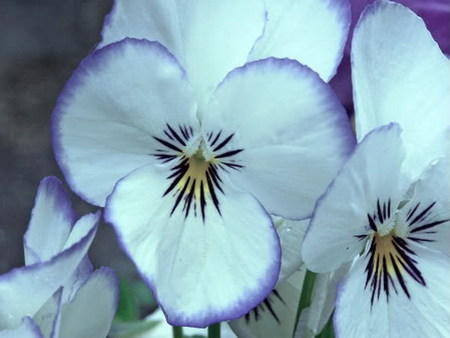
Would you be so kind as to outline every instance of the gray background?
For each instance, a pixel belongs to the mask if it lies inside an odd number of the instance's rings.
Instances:
[[[14,267],[23,265],[22,237],[27,227],[37,188],[41,179],[49,175],[54,175],[65,181],[53,157],[50,138],[50,117],[57,97],[74,69],[100,39],[100,32],[104,16],[108,13],[112,4],[112,0],[0,0],[0,185],[1,189],[0,202],[0,273],[4,273]],[[91,259],[96,266],[111,266],[123,276],[133,276],[133,266],[118,247],[112,228],[102,223],[90,252]],[[71,193],[72,202],[80,215],[95,209]]]

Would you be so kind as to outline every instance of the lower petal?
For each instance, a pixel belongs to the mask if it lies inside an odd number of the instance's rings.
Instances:
[[[280,266],[280,244],[270,217],[252,196],[223,186],[224,193],[218,197],[217,204],[212,203],[210,196],[202,194],[203,198],[195,202],[195,210],[187,214],[181,207],[175,208],[173,203],[187,206],[187,196],[180,202],[176,202],[177,197],[170,194],[164,196],[167,168],[163,166],[146,166],[137,170],[119,182],[107,203],[105,219],[113,224],[123,248],[134,261],[143,277],[154,293],[165,313],[169,323],[176,326],[186,326],[203,327],[215,322],[239,318],[263,300],[272,290],[278,278]],[[178,189],[178,196],[184,196]]]
[[[428,249],[416,243],[408,242],[409,249],[415,253],[414,258],[417,262],[417,267],[422,275],[425,283],[419,284],[404,271],[399,272],[403,277],[403,286],[393,274],[387,275],[385,283],[383,279],[384,275],[378,279],[378,283],[389,284],[389,292],[387,293],[384,287],[378,287],[379,292],[373,298],[371,288],[365,286],[365,268],[367,264],[367,258],[359,258],[355,263],[345,281],[339,286],[336,304],[335,321],[335,328],[339,337],[450,337],[450,327],[448,326],[450,297],[450,291],[448,287],[450,280],[450,261],[448,257],[436,251]],[[407,290],[408,294],[404,291],[404,286]]]

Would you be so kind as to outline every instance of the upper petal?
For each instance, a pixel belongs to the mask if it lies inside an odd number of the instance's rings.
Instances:
[[[329,86],[321,80],[317,74],[293,60],[270,58],[249,63],[230,72],[214,94],[202,117],[202,126],[205,133],[222,130],[227,135],[233,134],[231,141],[220,150],[213,150],[213,156],[227,163],[233,162],[243,167],[239,170],[230,170],[231,180],[238,187],[252,193],[270,213],[287,218],[301,219],[311,215],[315,201],[324,190],[353,148],[354,144],[354,136],[347,115]],[[242,150],[233,156],[227,156],[232,149]]]
[[[22,317],[27,316],[32,316],[38,311],[57,289],[65,283],[79,264],[85,255],[94,237],[97,228],[95,225],[84,237],[69,248],[48,261],[14,269],[0,276],[0,328],[4,328],[13,327],[19,324]],[[94,222],[98,221],[99,213]]]
[[[56,177],[51,176],[43,179],[40,184],[37,193],[29,224],[26,232],[24,236],[25,262],[28,265],[41,261],[48,260],[57,254],[61,252],[71,230],[72,226],[75,221],[75,215],[70,200],[61,183]]]
[[[109,45],[87,57],[75,71],[59,98],[52,118],[53,141],[56,158],[71,188],[90,203],[102,206],[118,180],[137,168],[154,160],[153,153],[157,142],[154,137],[169,124],[178,127],[182,122],[197,128],[196,107],[191,89],[184,72],[172,55],[160,44],[143,40],[127,39],[120,42]]]
[[[401,167],[404,156],[404,151],[400,137],[400,129],[396,123],[376,129],[368,134],[356,148],[353,154],[344,165],[341,170],[322,197],[318,201],[303,243],[302,254],[305,263],[310,270],[318,272],[324,272],[334,270],[344,263],[352,260],[363,248],[365,244],[364,239],[367,235],[376,230],[374,227],[383,225],[383,215],[380,222],[376,221],[378,225],[370,222],[376,218],[372,215],[377,213],[378,206],[383,207],[386,214],[387,204],[389,208],[384,224],[389,224],[392,217],[406,190],[406,185],[401,173]]]
[[[123,0],[116,0],[112,11],[106,19],[102,34],[103,40],[100,47],[127,37],[143,38],[153,41],[157,41],[165,46],[172,52],[187,71],[189,78],[196,88],[197,94],[201,97],[207,97],[216,86],[230,70],[245,63],[249,53],[256,40],[262,33],[265,22],[265,9],[264,2],[260,0],[235,1],[231,0],[216,1],[204,0],[189,1],[173,0],[156,0],[152,1],[140,0],[131,1]]]
[[[299,62],[308,66],[319,74],[324,81],[328,81],[334,75],[342,57],[350,23],[350,4],[348,0],[327,0],[323,1],[311,0],[268,0],[268,20],[265,27],[263,36],[258,40],[250,55],[249,60],[263,59],[271,56],[280,58],[285,57],[298,60]]]
[[[277,235],[269,216],[252,196],[235,190],[230,187],[222,186],[223,194],[217,192],[217,204],[213,199],[212,188],[197,180],[198,185],[190,185],[191,179],[182,182],[169,194],[164,193],[171,182],[165,178],[171,173],[168,165],[155,166],[149,165],[137,170],[118,183],[106,206],[106,219],[113,224],[123,248],[129,255],[154,293],[165,313],[169,323],[178,326],[204,327],[214,322],[238,318],[262,301],[272,290],[278,278],[280,266],[280,248]],[[191,190],[193,195],[183,193]]]
[[[76,297],[70,302],[63,305],[61,317],[61,328],[59,338],[95,337],[102,338],[106,337],[116,311],[118,300],[118,278],[114,271],[104,267],[97,270],[91,275],[89,279],[77,292]]]
[[[384,1],[378,1],[365,10],[355,30],[352,46],[352,74],[356,112],[355,118],[357,134],[360,140],[370,130],[393,121],[399,123],[404,130],[403,137],[407,152],[406,167],[411,176],[417,177],[420,173],[432,160],[445,154],[449,150],[448,131],[450,124],[450,64],[428,31],[422,19],[405,7],[396,3]]]

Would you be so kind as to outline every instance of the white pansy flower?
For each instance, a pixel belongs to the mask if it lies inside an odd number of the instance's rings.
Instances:
[[[69,199],[58,180],[53,177],[46,177],[40,184],[27,232],[24,238],[24,245],[26,266],[14,269],[0,276],[0,337],[41,337],[64,338],[87,337],[106,337],[110,325],[116,309],[118,288],[116,275],[111,269],[104,268],[94,271],[86,255],[88,249],[95,235],[100,214],[88,214],[76,221]]]
[[[321,272],[332,271],[344,263],[354,260],[351,270],[338,288],[335,317],[335,328],[339,337],[448,337],[450,333],[448,322],[450,318],[450,291],[448,287],[450,280],[450,264],[448,240],[450,233],[450,163],[448,157],[441,159],[428,167],[415,182],[403,173],[405,153],[398,124],[390,124],[371,131],[362,141],[318,203],[302,248],[303,259],[311,270]]]
[[[328,85],[313,71],[294,60],[270,58],[245,63],[255,43],[261,36],[266,19],[264,8],[259,1],[239,2],[224,1],[214,8],[208,1],[132,2],[118,1],[105,24],[103,46],[83,61],[60,96],[53,117],[53,132],[56,157],[72,188],[86,200],[100,206],[106,205],[105,218],[114,226],[123,248],[133,260],[163,309],[170,324],[177,326],[205,326],[211,323],[241,317],[267,297],[277,282],[280,269],[280,243],[269,213],[295,219],[310,217],[315,200],[325,188],[354,146],[354,137],[345,112]],[[340,51],[335,45],[330,62],[335,63]],[[333,33],[341,36],[346,24]],[[129,35],[144,39],[122,38]],[[330,6],[331,13],[340,6]]]

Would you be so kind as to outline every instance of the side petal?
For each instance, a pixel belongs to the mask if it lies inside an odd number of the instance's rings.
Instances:
[[[325,193],[318,201],[303,243],[302,252],[303,259],[309,270],[317,272],[324,272],[336,270],[341,264],[350,261],[360,253],[365,246],[365,236],[376,230],[374,224],[370,222],[373,211],[377,209],[377,203],[389,203],[390,209],[387,219],[391,219],[406,190],[406,186],[401,173],[401,167],[404,156],[404,151],[400,137],[400,128],[395,123],[379,128],[368,134],[356,148],[353,154],[345,164]]]
[[[160,44],[143,40],[127,39],[120,42],[109,45],[86,58],[76,70],[59,97],[52,119],[53,144],[56,158],[71,188],[84,199],[93,204],[103,206],[107,196],[111,193],[116,182],[138,167],[154,161],[154,153],[158,142],[153,138],[165,129],[167,124],[178,126],[183,123],[196,128],[198,123],[195,116],[196,108],[190,86],[183,70],[171,54]]]
[[[226,0],[212,2],[208,0],[186,1],[176,0],[136,1],[116,0],[112,11],[107,18],[103,30],[103,40],[100,47],[127,37],[144,38],[148,40],[160,42],[172,52],[187,71],[189,78],[200,96],[208,97],[211,92],[230,70],[245,63],[253,45],[263,31],[266,17],[264,1],[258,0],[250,0],[242,1]]]
[[[215,92],[202,118],[205,132],[225,129],[228,134],[233,134],[233,139],[220,151],[213,155],[226,160],[225,154],[232,149],[242,149],[234,158],[242,166],[242,170],[231,170],[231,181],[237,186],[252,193],[271,214],[293,219],[302,219],[311,215],[315,201],[325,189],[354,146],[354,136],[347,115],[329,86],[321,80],[317,74],[293,60],[270,58],[249,63],[230,72]]]
[[[214,205],[209,194],[201,192],[198,198],[194,195],[193,205],[187,205],[189,199],[183,197],[183,184],[174,194],[164,195],[166,178],[169,168],[165,166],[152,166],[148,165],[137,170],[119,182],[107,203],[105,216],[107,221],[113,224],[123,248],[135,263],[143,278],[151,288],[163,309],[170,324],[176,326],[204,327],[212,323],[241,317],[265,298],[272,290],[278,278],[280,266],[280,247],[278,238],[270,217],[252,196],[235,190],[230,187],[223,186],[224,195],[217,196],[219,202]],[[187,214],[185,210],[191,207],[194,211]],[[180,202],[184,207],[173,207]],[[203,185],[197,188],[203,191]]]
[[[359,140],[372,129],[390,122],[398,122],[404,130],[403,138],[407,152],[406,167],[410,175],[416,178],[433,159],[445,155],[449,144],[447,131],[450,125],[450,94],[450,64],[428,31],[422,19],[401,4],[385,1],[378,1],[365,10],[355,30],[352,46],[352,76],[356,109],[356,129]]]
[[[417,265],[425,280],[426,285],[422,285],[416,282],[406,273],[404,283],[409,290],[410,298],[406,295],[398,283],[395,290],[391,285],[388,298],[384,293],[371,305],[371,291],[365,288],[365,267],[367,263],[367,258],[358,259],[347,277],[339,287],[334,320],[337,337],[363,337],[367,336],[380,337],[448,337],[450,333],[448,322],[450,314],[448,305],[450,301],[450,294],[448,286],[450,281],[450,260],[447,256],[414,243],[410,243],[410,247],[416,254]]]
[[[0,276],[0,328],[10,328],[19,325],[21,318],[25,316],[33,316],[52,295],[71,275],[86,254],[96,232],[97,227],[94,227],[78,242],[50,260],[42,263],[38,263],[28,266],[14,269]]]
[[[88,280],[78,291],[75,298],[70,302],[63,305],[61,317],[61,329],[59,338],[94,337],[103,338],[107,336],[110,327],[117,308],[118,298],[118,278],[114,271],[108,268],[103,267],[95,271]]]
[[[275,337],[280,338],[291,338],[294,331],[296,316],[305,270],[297,272],[287,279],[279,282],[270,295],[260,304],[243,317],[237,320],[230,321],[229,324],[234,333],[241,338]]]
[[[33,320],[29,317],[23,317],[21,325],[16,328],[9,329],[3,330],[0,329],[0,338],[43,338],[43,336],[39,328]]]
[[[398,220],[398,224],[405,226],[401,231],[401,235],[405,236],[411,240],[433,249],[440,251],[450,256],[450,248],[448,241],[450,237],[450,164],[448,156],[431,165],[421,176],[415,185],[412,199],[399,211]]]
[[[29,224],[26,232],[24,236],[25,264],[28,265],[47,260],[60,253],[68,237],[75,220],[75,214],[68,196],[63,188],[61,182],[55,177],[51,176],[43,179],[40,184],[37,193]]]
[[[324,81],[329,81],[334,74],[342,58],[351,18],[349,0],[327,0],[323,1],[309,0],[268,0],[268,18],[263,35],[257,42],[249,57],[250,61],[270,57],[289,58],[294,59],[316,71]]]

